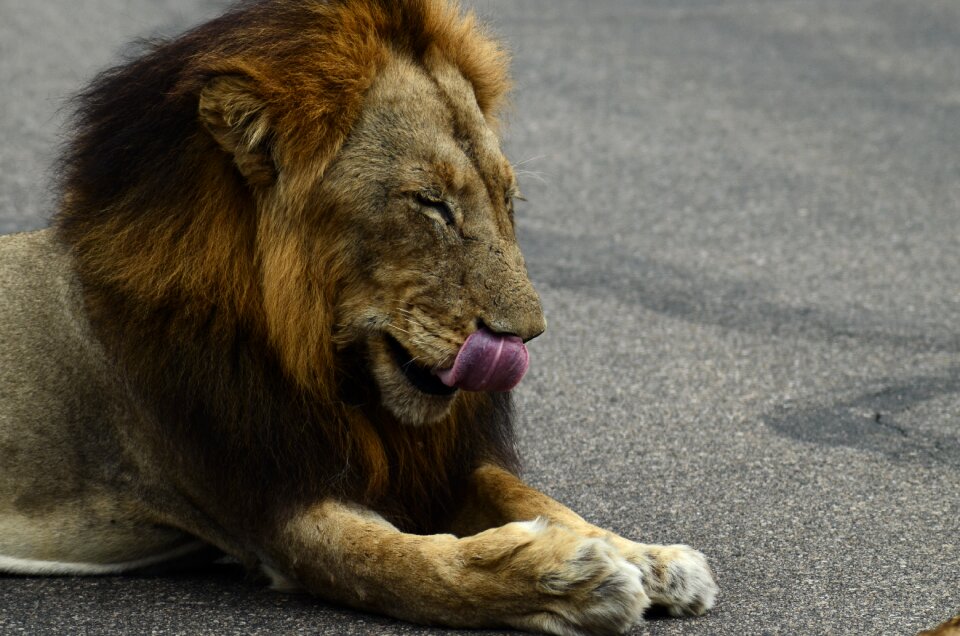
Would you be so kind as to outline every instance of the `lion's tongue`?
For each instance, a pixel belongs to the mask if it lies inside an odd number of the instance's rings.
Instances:
[[[469,336],[462,346],[451,368],[437,372],[437,375],[445,385],[471,391],[509,391],[517,385],[527,371],[529,364],[529,354],[521,339],[517,336],[496,334],[486,329],[480,329]]]

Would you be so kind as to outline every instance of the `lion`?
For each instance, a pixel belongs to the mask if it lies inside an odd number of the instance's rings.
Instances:
[[[443,0],[268,0],[246,3],[101,75],[78,98],[73,132],[61,165],[62,194],[52,228],[0,238],[0,571],[31,574],[97,574],[126,572],[176,561],[212,547],[267,575],[279,589],[301,589],[333,602],[418,623],[458,627],[503,627],[555,634],[618,634],[641,621],[646,607],[657,604],[675,615],[700,615],[712,607],[718,589],[704,555],[688,547],[639,544],[600,528],[520,480],[512,432],[510,392],[528,368],[527,342],[545,330],[545,320],[515,236],[516,177],[500,146],[498,121],[510,85],[507,53],[474,16]]]

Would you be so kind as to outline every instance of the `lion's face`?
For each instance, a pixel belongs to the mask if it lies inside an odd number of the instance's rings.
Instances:
[[[518,193],[514,173],[478,106],[470,85],[452,66],[438,64],[430,73],[411,63],[395,61],[380,75],[367,97],[364,111],[339,155],[320,184],[319,200],[324,201],[352,273],[337,302],[336,339],[339,345],[360,344],[368,353],[370,372],[378,383],[383,405],[407,424],[435,422],[449,411],[457,392],[435,377],[434,371],[450,366],[468,335],[480,328],[529,340],[544,331],[545,323],[539,300],[528,278],[514,232],[513,199]]]

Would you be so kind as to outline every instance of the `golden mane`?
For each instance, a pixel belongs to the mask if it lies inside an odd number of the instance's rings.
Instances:
[[[223,513],[289,506],[328,493],[361,499],[407,521],[436,518],[458,487],[458,475],[481,459],[512,465],[508,396],[460,395],[449,418],[425,430],[403,427],[381,409],[351,394],[350,387],[364,377],[354,351],[337,349],[333,339],[334,312],[339,286],[351,275],[337,243],[337,228],[306,212],[312,192],[363,110],[365,94],[381,69],[396,55],[429,67],[439,59],[456,66],[473,87],[479,107],[492,125],[509,87],[507,54],[469,16],[442,0],[269,0],[244,4],[170,42],[159,43],[139,59],[102,73],[77,100],[76,131],[63,158],[62,206],[55,220],[60,238],[71,248],[97,334],[117,361],[146,415],[144,429],[166,453],[173,467],[189,464],[209,482],[187,484],[201,496],[228,491]],[[254,157],[268,153],[275,165],[262,178],[277,180],[269,196],[257,188],[256,176],[245,178],[200,120],[205,91],[214,81],[239,83],[254,95],[250,103],[233,104],[246,117],[255,119],[242,143]]]
[[[288,367],[306,385],[327,386],[312,360],[332,341],[328,332],[317,331],[318,299],[330,298],[334,290],[299,289],[299,296],[286,281],[303,280],[302,245],[281,238],[285,228],[302,214],[310,191],[344,141],[362,109],[365,92],[391,56],[404,55],[426,64],[436,55],[454,63],[473,85],[479,105],[492,121],[509,85],[506,53],[480,30],[472,16],[462,18],[457,8],[439,0],[275,1],[246,4],[131,63],[104,73],[80,98],[76,134],[64,163],[64,204],[57,220],[62,234],[80,255],[85,269],[146,298],[206,297],[250,317],[266,304],[266,320],[279,349],[289,355]],[[255,86],[273,155],[284,168],[279,188],[283,219],[254,217],[252,196],[226,157],[214,152],[211,138],[200,129],[197,115],[202,88],[217,76],[242,77]],[[275,294],[263,299],[256,288],[251,252],[262,247],[264,288]],[[329,256],[330,280],[341,279],[335,256]]]

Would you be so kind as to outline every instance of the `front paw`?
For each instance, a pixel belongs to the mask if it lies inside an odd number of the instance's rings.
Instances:
[[[618,546],[626,558],[643,572],[645,589],[654,605],[664,607],[674,616],[695,616],[702,615],[713,607],[718,590],[714,575],[703,554],[685,545],[670,545],[666,546],[637,544],[621,539]]]
[[[526,535],[506,558],[484,564],[475,559],[474,565],[496,567],[502,581],[516,589],[518,598],[530,599],[522,611],[506,620],[511,626],[531,631],[562,635],[622,634],[641,621],[643,612],[651,604],[643,588],[641,571],[625,559],[616,548],[603,539],[583,537],[567,529],[538,520],[534,522],[514,523],[499,529],[501,534]],[[530,592],[521,592],[526,587]]]

